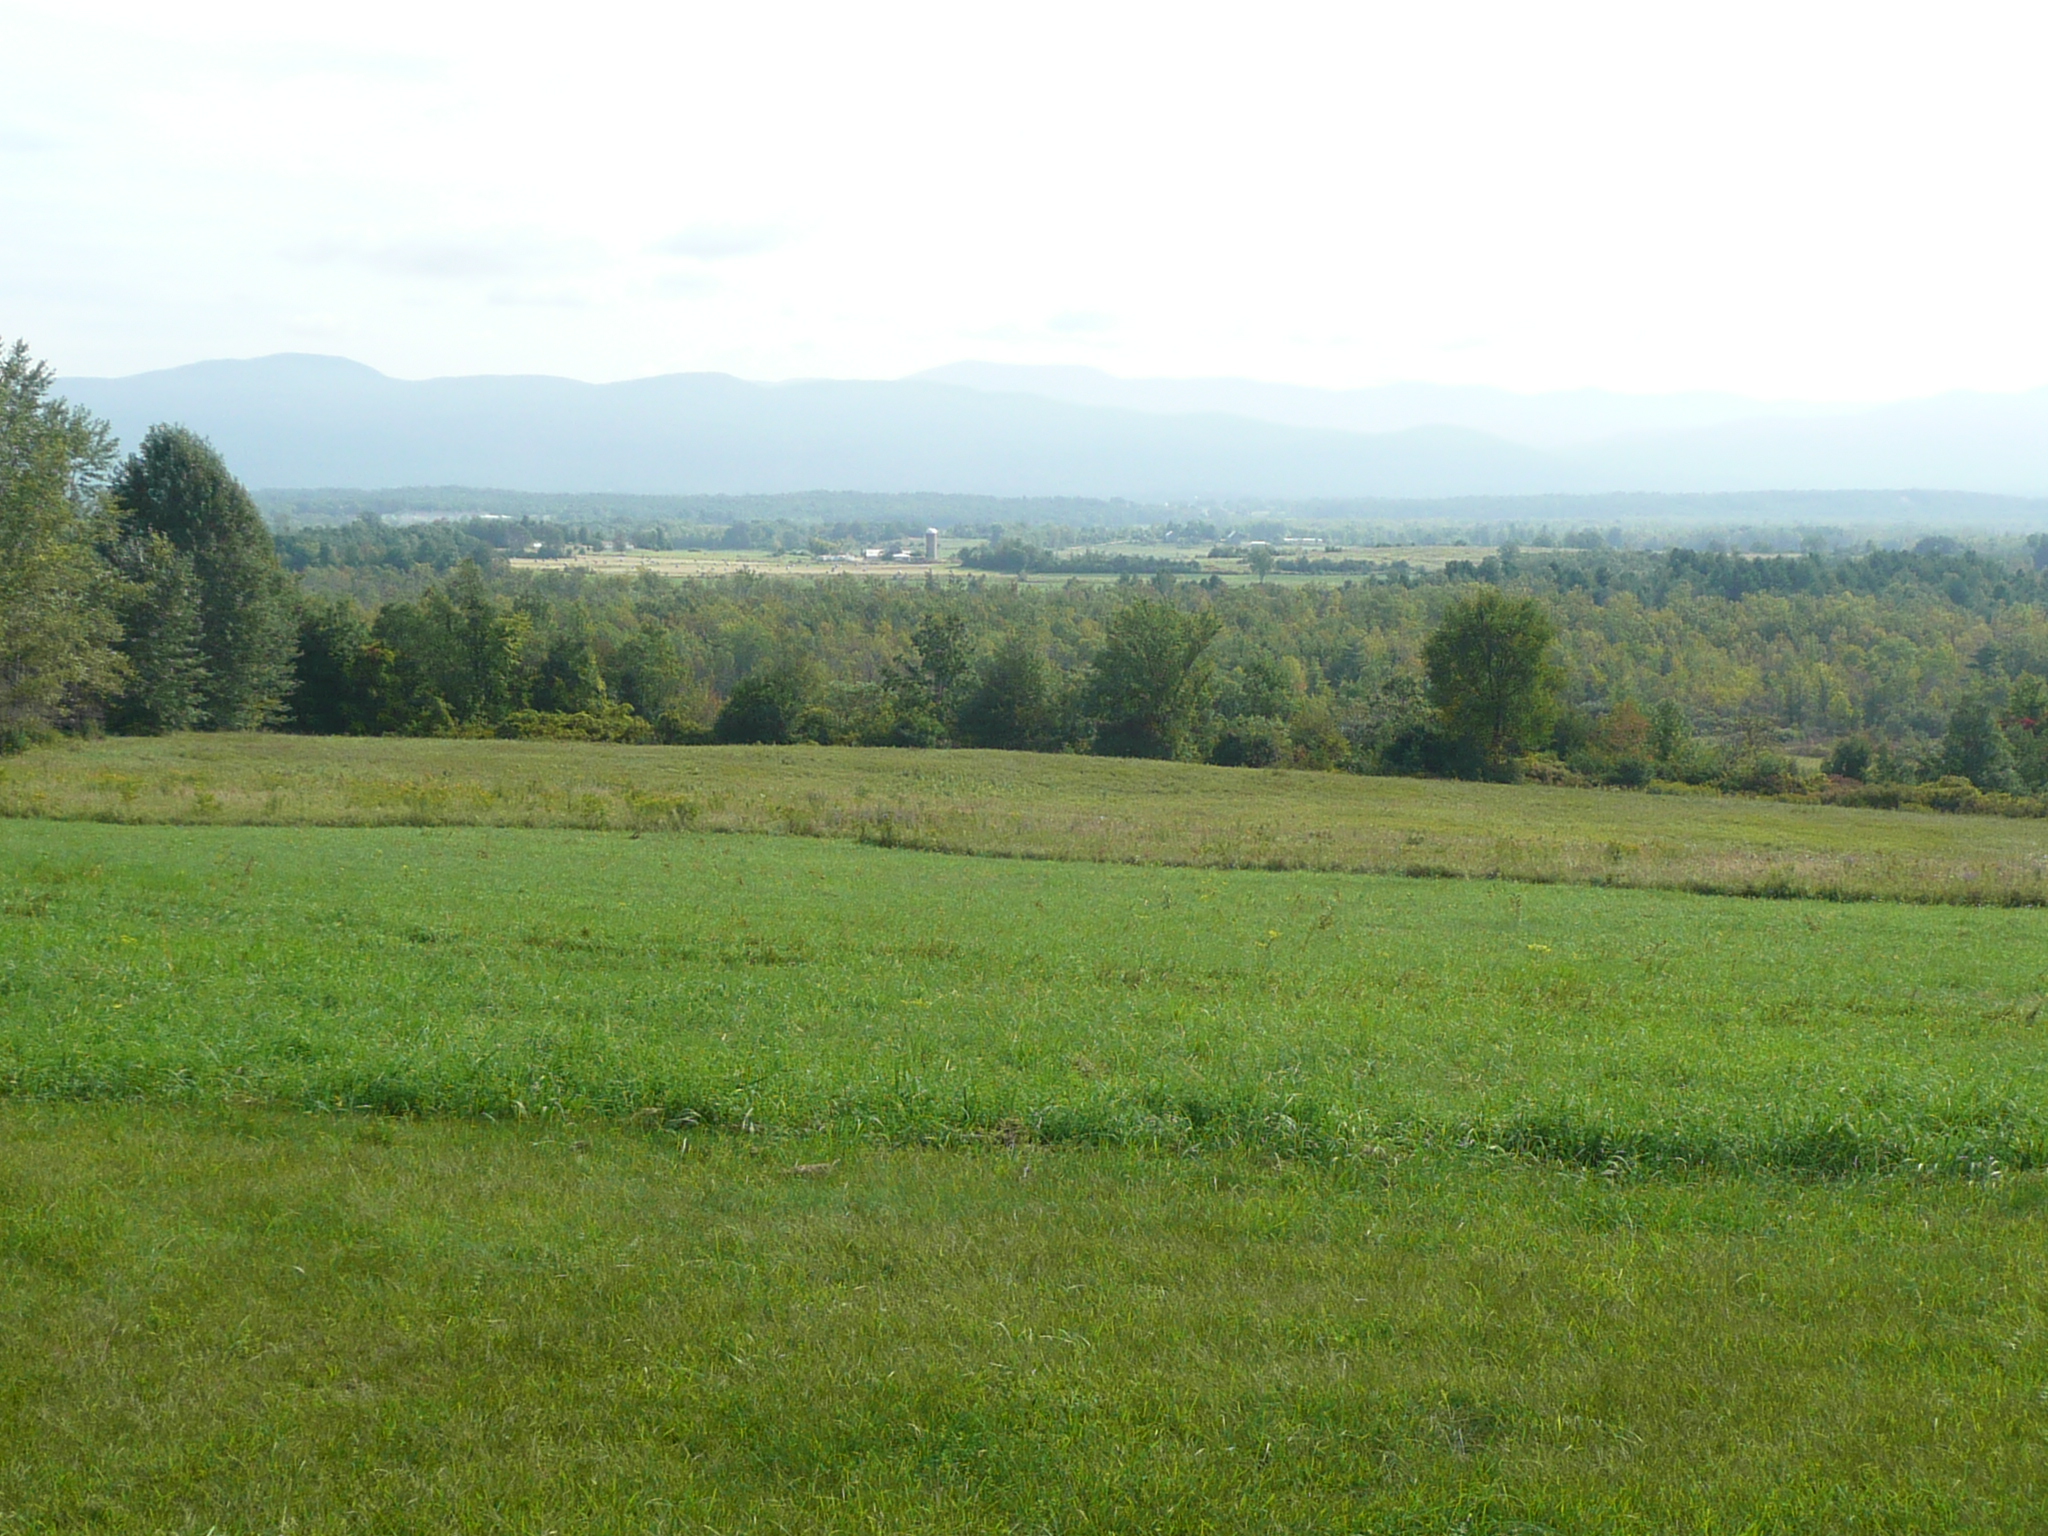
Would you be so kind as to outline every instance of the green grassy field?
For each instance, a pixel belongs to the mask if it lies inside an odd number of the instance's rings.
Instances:
[[[1186,1147],[1249,1143],[1319,1155],[1465,1141],[1597,1163],[1841,1169],[2048,1163],[2048,949],[2035,911],[1771,902],[1575,887],[968,859],[790,838],[495,831],[127,828],[16,822],[0,847],[4,1005],[0,1087],[16,1095],[264,1102],[410,1113],[590,1115],[917,1140],[1012,1137]]]
[[[14,1105],[0,1126],[0,1530],[225,1532],[1472,1532],[2014,1532],[2039,1529],[2048,1429],[2048,1302],[2039,1175],[1980,1181],[1820,1183],[1708,1176],[1632,1180],[1446,1155],[1317,1166],[1230,1154],[1188,1159],[1101,1148],[884,1149],[639,1132],[103,1106]]]
[[[1727,893],[2048,906],[2048,821],[1860,810],[1753,800],[1214,768],[1033,754],[838,748],[637,748],[510,742],[204,735],[121,739],[46,748],[0,763],[0,816],[191,824],[458,825],[790,833],[954,852],[1065,860],[1484,877]]]
[[[0,839],[0,1331],[0,1531],[748,1531],[2001,1532],[2042,1528],[2048,1443],[2048,914],[2027,907],[1948,904],[1935,880],[2038,860],[2035,823],[969,754],[539,748],[513,743],[304,743],[241,739],[104,744],[7,762]],[[1885,860],[1899,901],[1751,900],[1623,885],[1695,878],[1704,859]],[[1484,850],[1481,813],[1555,860],[1548,884],[1230,866],[1411,848]],[[1571,853],[1655,814],[1659,863],[1563,875]],[[975,858],[886,845],[892,825],[1042,858]],[[1233,812],[1293,836],[1217,848]]]

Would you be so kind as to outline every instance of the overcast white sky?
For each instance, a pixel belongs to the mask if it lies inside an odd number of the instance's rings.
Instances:
[[[343,353],[400,376],[519,371],[604,379],[704,368],[759,378],[897,375],[963,357],[1094,364],[1125,375],[1239,375],[1335,386],[1422,379],[1524,388],[1723,389],[1768,396],[1859,399],[2048,385],[2048,92],[2040,85],[2048,8],[2036,5],[1616,4],[776,4],[255,4],[0,1],[0,336],[22,336],[63,374],[122,373],[207,358],[292,350]]]

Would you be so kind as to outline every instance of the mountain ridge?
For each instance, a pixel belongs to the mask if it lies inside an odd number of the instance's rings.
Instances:
[[[1097,371],[960,363],[902,380],[797,380],[765,385],[714,372],[678,373],[597,385],[538,373],[399,380],[345,357],[287,352],[257,359],[213,360],[121,378],[64,378],[59,387],[133,443],[153,421],[179,421],[212,437],[246,481],[259,486],[478,484],[549,493],[754,494],[818,490],[1118,498],[1150,503],[1255,497],[1290,499],[1923,488],[2025,496],[2048,494],[2048,389],[1996,396],[1963,392],[1872,407],[1786,405],[1715,395],[1628,397],[1594,391],[1535,397],[1465,386],[1406,385],[1345,392],[1235,380],[1120,380]],[[1523,437],[1549,434],[1545,448],[1473,424],[1521,410]],[[1297,413],[1291,422],[1217,409],[1164,409],[1238,401]],[[1301,423],[1304,414],[1334,419],[1404,422],[1381,431]],[[1592,423],[1626,420],[1637,429],[1588,438]],[[1031,383],[1088,399],[1032,392]]]
[[[126,378],[61,380],[66,395],[109,419],[122,440],[131,441],[154,420],[177,420],[211,436],[246,480],[259,485],[491,484],[519,490],[745,494],[818,488],[890,492],[931,490],[1000,495],[1090,495],[1156,502],[1212,496],[1435,495],[1458,489],[1513,493],[1556,476],[1544,456],[1459,428],[1433,428],[1376,436],[1293,428],[1228,416],[1165,417],[917,381],[807,380],[765,385],[715,373],[672,374],[603,385],[530,374],[401,381],[351,361],[313,354],[280,354],[264,359],[211,361]]]

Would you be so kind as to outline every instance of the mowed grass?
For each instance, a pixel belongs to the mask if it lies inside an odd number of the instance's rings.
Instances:
[[[680,829],[763,832],[1037,859],[1496,878],[1754,895],[2048,907],[2048,821],[1860,810],[1743,799],[1475,784],[1002,753],[839,748],[672,748],[508,742],[208,735],[61,744],[0,762],[0,816],[210,825],[460,825],[666,831]]]
[[[2038,1173],[1983,1180],[1817,1182],[1705,1174],[1633,1180],[1449,1154],[1319,1165],[1230,1152],[1187,1159],[1105,1148],[884,1149],[629,1130],[14,1102],[0,1116],[0,1530],[134,1532],[1247,1532],[2014,1532],[2040,1529],[2048,1466],[2048,1188]]]
[[[437,829],[154,828],[14,821],[0,841],[0,1092],[19,1097],[230,1103],[544,1121],[587,1117],[891,1142],[1074,1142],[1183,1150],[1249,1146],[1284,1156],[1357,1159],[1452,1145],[1593,1167],[1991,1174],[2048,1164],[2048,918],[2036,910],[1756,901],[1585,887],[973,859],[794,838]]]

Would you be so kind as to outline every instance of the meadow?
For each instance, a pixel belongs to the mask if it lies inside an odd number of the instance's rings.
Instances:
[[[2047,957],[2035,911],[1763,902],[1587,888],[966,859],[792,838],[484,830],[183,829],[17,822],[0,853],[5,932],[0,1090],[24,1096],[270,1103],[390,1113],[613,1118],[929,1140],[1021,1137],[1183,1148],[1249,1143],[1313,1155],[1464,1142],[1573,1160],[1800,1169],[2032,1167],[2048,1161]]]
[[[137,1532],[1173,1532],[1627,1533],[2014,1532],[2037,1529],[2048,1460],[2048,1307],[2041,1176],[1843,1183],[1709,1175],[1637,1179],[1451,1154],[1321,1165],[1234,1153],[1187,1159],[1109,1147],[869,1148],[768,1138],[209,1109],[15,1103],[0,1121],[0,1530]]]
[[[2048,1462],[2048,914],[1955,895],[1969,877],[2024,878],[2040,823],[1773,804],[960,753],[569,747],[493,742],[314,742],[251,737],[97,743],[9,760],[0,833],[0,1327],[27,1346],[0,1351],[0,1531],[790,1531],[1989,1532],[2036,1528]],[[1738,856],[1764,868],[1889,869],[1854,900],[1752,899],[1679,889]],[[1490,876],[1482,819],[1550,859],[1547,880],[1412,878],[1350,869],[1392,849]],[[1603,850],[1655,815],[1665,830],[1623,874]],[[989,858],[902,845],[956,836]]]
[[[197,825],[483,826],[660,832],[686,829],[802,835],[957,853],[1055,860],[1504,879],[1748,895],[2048,907],[2048,821],[1858,809],[1752,799],[1212,767],[1047,754],[812,747],[628,747],[508,741],[222,734],[68,742],[0,761],[0,816]]]

